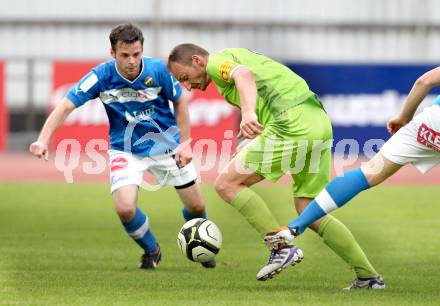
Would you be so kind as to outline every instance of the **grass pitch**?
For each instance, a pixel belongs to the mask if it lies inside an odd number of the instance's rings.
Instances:
[[[347,206],[334,214],[350,228],[376,268],[385,278],[388,288],[382,292],[363,291],[344,293],[340,289],[349,284],[354,275],[341,260],[324,245],[316,234],[308,231],[296,241],[305,252],[305,260],[300,265],[286,269],[276,279],[258,283],[255,278],[257,272],[267,260],[268,252],[256,233],[233,209],[222,202],[210,185],[203,188],[208,204],[209,216],[222,230],[224,243],[218,258],[218,267],[214,270],[207,270],[183,257],[178,250],[176,241],[177,233],[183,222],[180,202],[172,187],[155,192],[141,191],[138,205],[149,215],[152,229],[161,245],[164,258],[156,271],[140,271],[137,266],[141,251],[126,235],[114,211],[110,194],[107,185],[55,184],[0,184],[0,305],[330,305],[440,305],[440,259],[438,186],[382,186],[364,193]],[[254,188],[265,198],[280,221],[284,224],[295,216],[288,186],[267,185]]]

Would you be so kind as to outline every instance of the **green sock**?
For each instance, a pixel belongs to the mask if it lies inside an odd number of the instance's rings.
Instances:
[[[323,238],[325,244],[330,247],[333,251],[353,268],[358,278],[369,278],[377,276],[378,274],[371,264],[363,251],[348,228],[342,223],[331,215],[327,215],[321,224],[318,230],[318,234]]]
[[[257,230],[260,235],[264,236],[268,232],[276,228],[281,227],[270,211],[267,206],[263,199],[257,194],[250,189],[245,187],[235,197],[230,204],[237,209],[240,214],[247,220],[249,224]]]

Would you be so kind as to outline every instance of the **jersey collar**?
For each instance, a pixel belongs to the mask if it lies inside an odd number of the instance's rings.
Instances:
[[[143,56],[141,63],[141,69],[139,75],[132,81],[128,79],[123,76],[122,75],[118,70],[116,63],[116,61],[114,61],[114,66],[116,71],[119,76],[127,82],[131,84],[135,83],[141,76],[143,74],[144,68],[144,58]]]

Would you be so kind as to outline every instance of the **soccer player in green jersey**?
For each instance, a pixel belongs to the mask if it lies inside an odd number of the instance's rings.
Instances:
[[[230,103],[241,109],[240,133],[249,140],[238,152],[216,180],[215,188],[222,199],[233,206],[263,237],[268,232],[280,226],[261,197],[248,187],[266,179],[274,182],[287,172],[291,173],[295,208],[299,214],[315,197],[330,180],[332,132],[331,123],[321,103],[304,80],[285,66],[269,58],[246,49],[236,48],[225,49],[219,52],[210,54],[202,48],[193,44],[181,44],[174,48],[168,57],[168,69],[188,90],[197,89],[204,91],[212,80],[215,84],[220,94]],[[359,279],[373,279],[379,276],[349,230],[330,214],[310,225],[334,252],[350,265]],[[298,247],[285,244],[276,249],[272,249],[268,264],[257,273],[257,280],[266,280],[278,274],[281,270],[302,260],[303,256],[302,252]]]

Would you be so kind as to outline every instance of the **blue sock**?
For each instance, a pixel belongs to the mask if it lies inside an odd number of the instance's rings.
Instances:
[[[131,236],[140,247],[144,249],[145,253],[149,253],[155,251],[157,247],[157,243],[154,236],[149,228],[149,221],[147,216],[137,207],[135,215],[132,220],[128,223],[122,223],[125,229],[129,236]]]
[[[300,234],[310,225],[328,213],[344,205],[359,193],[371,187],[368,182],[364,174],[360,168],[356,168],[356,169],[348,171],[332,180],[304,210],[298,217],[288,224],[289,227],[298,227],[298,234]]]
[[[195,215],[190,212],[185,206],[182,210],[182,214],[185,220],[188,221],[195,218],[202,218],[207,219],[207,215],[206,210],[202,213],[198,215]]]

